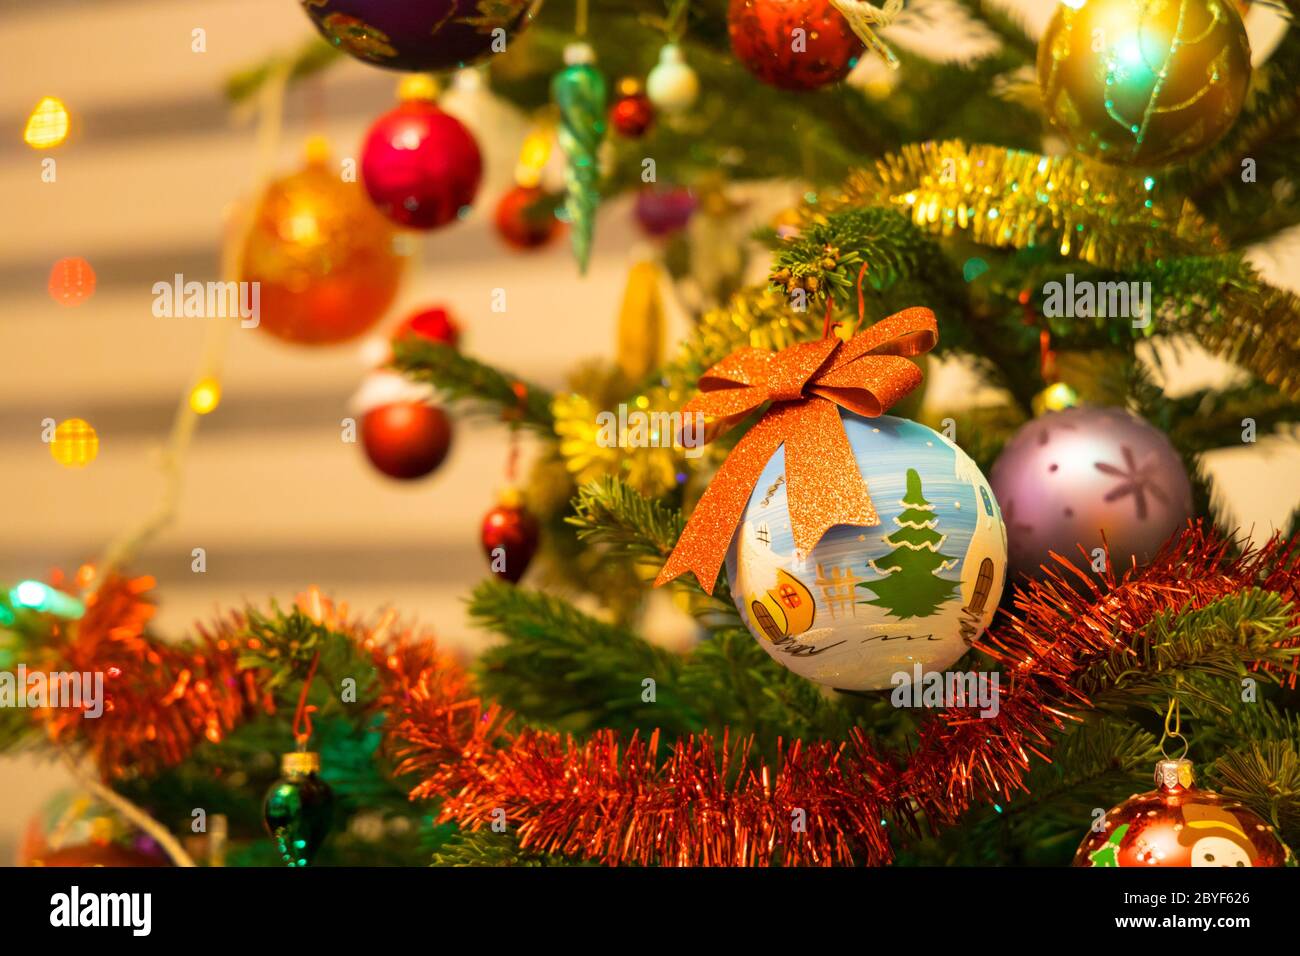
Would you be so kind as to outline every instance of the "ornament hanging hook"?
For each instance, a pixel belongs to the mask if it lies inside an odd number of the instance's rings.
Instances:
[[[1166,759],[1181,759],[1185,758],[1190,746],[1188,741],[1181,733],[1181,710],[1179,700],[1175,697],[1171,697],[1164,723],[1164,731],[1160,743],[1161,752]],[[1171,758],[1166,749],[1167,742],[1173,738],[1181,741],[1183,745],[1182,751],[1177,758]]]

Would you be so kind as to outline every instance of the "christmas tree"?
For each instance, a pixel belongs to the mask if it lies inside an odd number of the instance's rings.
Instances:
[[[536,16],[521,3],[468,5],[451,51],[309,3],[301,45],[231,75],[225,92],[234,107],[257,106],[269,131],[284,93],[347,62],[444,73],[477,57],[474,89],[528,118],[516,191],[497,211],[502,235],[521,248],[548,242],[565,222],[581,264],[602,256],[600,205],[634,193],[655,243],[652,269],[635,264],[611,359],[576,365],[565,384],[533,382],[481,351],[461,350],[446,325],[396,335],[385,368],[438,396],[394,403],[402,416],[367,431],[366,452],[391,477],[426,476],[444,459],[450,415],[467,431],[481,412],[510,424],[512,494],[483,523],[484,579],[468,596],[469,618],[494,641],[471,661],[454,657],[398,610],[360,610],[304,581],[297,601],[237,606],[186,635],[160,634],[141,543],[173,514],[178,484],[146,528],[126,531],[98,561],[42,579],[38,568],[0,593],[0,668],[104,676],[108,707],[0,706],[0,751],[38,750],[58,757],[117,827],[148,833],[170,861],[248,865],[1068,865],[1099,808],[1146,788],[1163,746],[1186,741],[1205,784],[1251,810],[1278,839],[1300,847],[1300,510],[1250,538],[1218,491],[1206,453],[1286,439],[1300,417],[1300,300],[1251,253],[1300,225],[1300,1],[1184,0],[1159,14],[1167,65],[1153,67],[1138,0],[1072,0],[1048,23],[1034,5],[965,0],[872,6],[848,0],[549,0]],[[887,694],[819,688],[770,658],[743,620],[725,574],[683,574],[662,590],[698,629],[686,653],[656,642],[652,585],[703,508],[746,505],[751,489],[709,498],[739,443],[769,439],[779,417],[834,403],[869,418],[912,392],[908,415],[951,436],[992,485],[977,484],[980,521],[1006,523],[1014,570],[991,625],[952,669],[1002,678],[997,712],[893,707]],[[451,226],[477,198],[479,153],[417,82],[372,139],[362,166],[373,207],[353,208],[320,150],[292,181],[270,186],[233,272],[260,281],[269,332],[296,343],[345,339],[382,317],[396,293],[396,227]],[[819,580],[828,594],[863,586],[877,597],[836,611],[872,604],[902,619],[928,615],[959,589],[935,511],[912,467],[880,581]],[[442,174],[415,196],[392,170],[409,159],[410,116],[443,136]],[[201,416],[217,406],[219,363],[205,351],[202,386],[187,391],[165,461],[174,473]],[[744,380],[712,422],[732,429],[702,449],[676,441],[684,403]],[[1232,374],[1178,392],[1166,372],[1187,351],[1225,362]],[[832,486],[864,495],[860,477],[824,469],[782,477],[756,497]],[[664,273],[690,331],[667,349],[660,295],[644,286]],[[284,242],[330,243],[302,259],[322,274],[274,282]],[[94,459],[85,430],[60,428],[51,445],[61,465]],[[1239,5],[1280,36],[1251,63]],[[577,265],[548,285],[571,312],[584,301]],[[1102,6],[1129,28],[1080,44]],[[902,313],[907,329],[855,352],[856,342]],[[272,220],[286,196],[330,211]],[[419,506],[462,518],[472,505],[430,495]],[[700,550],[725,551],[735,525],[716,522]],[[773,183],[783,210],[743,215]],[[861,360],[874,369],[869,389],[843,369]],[[425,444],[408,455],[399,428],[417,428]],[[854,530],[876,536],[864,501]],[[962,60],[936,48],[970,40]],[[904,309],[932,309],[933,329]],[[1299,500],[1294,473],[1277,480]]]
[[[894,616],[901,618],[930,616],[953,595],[957,583],[938,577],[939,572],[951,566],[955,559],[940,551],[946,536],[936,530],[937,521],[933,505],[923,497],[920,474],[914,469],[907,469],[906,488],[902,503],[906,508],[893,520],[900,528],[883,539],[895,549],[884,557],[870,562],[872,569],[888,576],[879,581],[858,583],[876,594],[876,599],[862,602],[886,607]]]

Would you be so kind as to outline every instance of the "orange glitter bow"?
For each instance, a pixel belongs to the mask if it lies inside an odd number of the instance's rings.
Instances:
[[[833,337],[791,346],[776,353],[756,348],[740,349],[707,371],[698,384],[702,392],[683,407],[684,414],[705,414],[712,439],[767,402],[772,404],[730,453],[701,498],[654,585],[659,586],[690,570],[711,595],[735,529],[766,464],[781,445],[785,446],[785,476],[792,534],[797,549],[806,556],[834,525],[874,526],[880,522],[835,406],[866,417],[878,417],[922,382],[922,371],[908,358],[930,350],[937,341],[937,325],[932,310],[912,307],[880,321],[845,342]]]

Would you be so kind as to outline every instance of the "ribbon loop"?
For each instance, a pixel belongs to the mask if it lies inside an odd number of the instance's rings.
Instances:
[[[701,498],[655,583],[657,587],[690,570],[707,593],[712,593],[731,538],[767,462],[783,446],[792,535],[798,550],[807,555],[835,525],[874,526],[880,522],[839,418],[839,406],[863,417],[877,417],[921,383],[922,372],[908,357],[928,351],[937,341],[937,325],[932,310],[912,307],[880,321],[843,343],[835,337],[791,346],[777,353],[753,348],[740,349],[708,370],[699,382],[701,393],[686,404],[684,412],[704,414],[712,425],[705,439],[710,440],[766,403],[770,407],[730,453]]]

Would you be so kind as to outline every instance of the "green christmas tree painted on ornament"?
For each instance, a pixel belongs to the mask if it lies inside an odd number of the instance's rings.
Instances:
[[[895,549],[882,559],[869,562],[872,569],[888,576],[881,580],[857,585],[875,592],[876,598],[862,603],[880,606],[901,619],[930,616],[953,595],[958,582],[939,577],[936,573],[951,566],[956,559],[939,551],[947,537],[934,529],[937,522],[933,505],[923,497],[920,474],[914,469],[908,469],[906,476],[906,488],[902,503],[906,508],[893,520],[900,528],[883,539]]]

